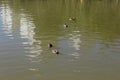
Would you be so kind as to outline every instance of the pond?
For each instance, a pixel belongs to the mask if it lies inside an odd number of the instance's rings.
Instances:
[[[0,0],[0,80],[120,80],[120,34],[120,0]],[[56,48],[59,51],[59,55],[53,54],[51,51]],[[48,48],[49,43],[53,44],[53,48]],[[70,21],[69,18],[76,18]],[[64,27],[65,23],[68,27]]]

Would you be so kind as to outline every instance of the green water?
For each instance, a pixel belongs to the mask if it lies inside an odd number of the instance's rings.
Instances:
[[[0,80],[120,80],[120,21],[120,0],[0,0]],[[61,53],[58,55],[52,54],[51,49],[49,49],[47,45],[49,43],[54,44],[54,48],[58,50]],[[74,17],[77,19],[74,21],[69,21],[69,17]],[[64,28],[63,26],[64,22],[70,26],[68,28]]]

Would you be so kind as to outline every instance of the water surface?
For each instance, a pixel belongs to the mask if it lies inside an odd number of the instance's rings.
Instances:
[[[120,21],[120,0],[11,0],[0,0],[0,80],[57,80],[114,80],[120,80]],[[60,55],[56,55],[52,54],[51,50],[47,46],[48,43],[53,43],[55,48],[60,51]],[[77,21],[69,21],[69,17],[75,17]],[[68,28],[64,28],[63,26],[64,22],[70,26]]]

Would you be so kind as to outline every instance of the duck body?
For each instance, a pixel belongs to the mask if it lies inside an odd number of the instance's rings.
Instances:
[[[51,51],[53,52],[51,53],[55,54],[59,54],[59,51],[56,49],[55,49]]]
[[[68,25],[66,23],[63,25],[65,29],[66,27],[67,29]]]
[[[48,45],[49,48],[52,48],[53,46],[50,42]]]
[[[76,18],[74,16],[73,18],[69,18],[69,21],[76,21]]]

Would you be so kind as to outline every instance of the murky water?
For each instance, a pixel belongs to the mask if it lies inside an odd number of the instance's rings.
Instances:
[[[120,21],[120,0],[0,0],[0,80],[120,80]],[[59,55],[52,54],[51,49],[49,49],[47,45],[49,43],[54,44],[54,48],[58,49],[60,53]],[[69,17],[74,17],[77,19],[74,21],[69,21]],[[64,23],[69,24],[68,28],[64,28],[63,25]]]

